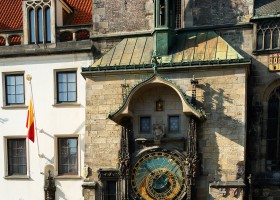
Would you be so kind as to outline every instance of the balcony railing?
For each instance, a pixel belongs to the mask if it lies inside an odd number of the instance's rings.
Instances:
[[[57,39],[56,37],[56,42],[72,42],[85,40],[89,40],[92,32],[92,25],[74,25],[70,26],[56,27],[56,32]],[[12,31],[0,31],[0,47],[3,46],[7,46],[22,45],[23,43],[23,31],[21,30],[14,30]]]
[[[0,46],[8,46],[21,45],[23,40],[23,34],[22,30],[15,30],[11,31],[0,31]]]
[[[58,27],[57,30],[57,42],[61,42],[76,41],[86,40],[90,39],[90,38],[92,31],[92,25],[74,25],[76,26],[71,25],[73,26],[68,26]]]

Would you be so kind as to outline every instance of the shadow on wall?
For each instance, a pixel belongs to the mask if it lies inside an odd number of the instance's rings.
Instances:
[[[253,0],[252,2],[241,0],[232,1],[232,0],[189,0],[187,5],[185,9],[185,14],[191,12],[193,20],[193,25],[195,26],[206,25],[229,24],[234,24],[240,22],[248,22],[248,21],[252,15],[252,11],[248,10],[253,6]]]
[[[0,118],[0,123],[3,124],[7,122],[8,121],[10,121],[6,118]]]
[[[252,56],[253,47],[252,46],[253,40],[252,42],[253,29],[244,31],[238,30],[221,31],[220,36],[222,37],[244,57],[252,59],[252,63],[249,77],[247,82],[248,86],[247,94],[248,98],[247,103],[247,122],[246,157],[246,178],[252,173],[253,180],[257,181],[259,180],[263,181],[267,178],[262,174],[266,173],[269,174],[270,180],[266,180],[272,182],[277,181],[277,178],[273,178],[275,173],[266,169],[265,159],[267,154],[266,151],[266,140],[267,136],[265,127],[267,126],[266,116],[267,104],[267,100],[270,94],[268,91],[272,88],[276,88],[279,84],[280,78],[279,73],[268,71],[269,57],[270,53],[256,55]],[[267,197],[262,197],[262,192],[256,192],[256,194],[250,193],[255,198],[269,198]],[[255,188],[254,191],[262,191]]]
[[[211,83],[206,83],[204,84],[199,84],[197,87],[203,91],[201,102],[198,102],[198,107],[204,107],[207,116],[207,120],[201,124],[199,128],[204,130],[198,130],[199,152],[202,153],[201,157],[203,174],[207,176],[208,181],[217,184],[220,182],[224,183],[238,181],[244,182],[245,174],[244,156],[245,152],[245,137],[246,133],[244,121],[245,115],[245,97],[240,97],[239,94],[226,94],[224,89],[220,88],[216,89],[212,88]],[[222,191],[224,194],[217,194],[225,197],[229,196],[238,198],[241,194],[241,190],[236,188],[229,188]],[[238,88],[233,88],[231,89],[227,88],[227,93]],[[210,195],[208,198],[216,199]],[[224,87],[226,83],[221,83]],[[243,82],[245,88],[245,81],[244,83]]]

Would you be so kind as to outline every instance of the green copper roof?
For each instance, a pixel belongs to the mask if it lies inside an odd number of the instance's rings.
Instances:
[[[211,30],[210,32],[199,32],[183,34],[177,35],[176,40],[168,56],[161,56],[162,60],[161,63],[177,63],[199,61],[229,60],[236,59],[243,59],[243,57],[236,51],[221,37]],[[106,54],[94,63],[92,67],[119,66],[137,65],[150,64],[153,53],[153,45],[154,41],[152,36],[148,37],[128,38],[124,39]]]
[[[254,17],[251,19],[265,18],[276,17],[280,17],[280,0],[256,0],[254,4]]]

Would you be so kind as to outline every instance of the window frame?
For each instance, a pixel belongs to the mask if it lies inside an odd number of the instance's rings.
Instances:
[[[81,145],[80,136],[75,134],[73,135],[55,135],[55,143],[54,147],[55,157],[55,176],[58,178],[80,178],[81,176],[81,171],[80,173],[81,167]],[[74,137],[77,141],[77,173],[60,173],[59,168],[59,139],[74,139]]]
[[[29,165],[29,153],[28,155],[29,149],[29,144],[25,136],[4,136],[3,141],[4,139],[4,166],[5,171],[4,178],[7,179],[28,179],[30,178]],[[10,174],[9,171],[9,158],[8,145],[8,141],[11,140],[24,140],[25,142],[25,155],[26,173],[24,174]]]
[[[104,200],[106,200],[110,199],[111,196],[115,196],[115,200],[119,199],[118,198],[118,180],[111,179],[107,179],[109,180],[104,181]],[[110,182],[115,184],[115,194],[112,193],[108,193],[110,192],[109,189],[109,184]]]
[[[139,133],[142,134],[151,134],[152,130],[152,117],[149,115],[142,115],[144,116],[140,116],[139,119]],[[142,128],[142,122],[141,124],[142,119],[143,119],[147,118],[145,119],[149,118],[150,125],[149,130],[150,131],[144,131]]]
[[[55,12],[55,7],[52,0],[39,0],[37,1],[27,0],[23,2],[23,32],[25,33],[23,36],[23,43],[27,45],[28,44],[34,45],[35,44],[40,45],[40,46],[56,42],[55,32],[55,23],[51,23],[53,22],[56,16],[55,17],[56,10]],[[41,43],[39,40],[39,34],[38,30],[39,26],[39,21],[43,22],[41,24],[43,28],[41,29],[41,33],[43,37]],[[38,11],[38,10],[42,9],[42,15],[41,20],[39,20]],[[49,9],[48,13],[45,11]],[[31,15],[30,12],[34,12]],[[46,19],[48,18],[49,20]]]
[[[254,24],[253,29],[254,33],[253,44],[253,54],[262,54],[269,53],[280,52],[280,19],[278,18],[267,18],[265,19],[253,20]],[[277,44],[275,47],[274,39],[275,41],[275,36],[277,36]],[[266,43],[269,42],[269,44]],[[278,31],[278,36],[277,34]]]
[[[176,133],[180,133],[181,129],[181,123],[180,122],[181,118],[179,114],[171,114],[173,115],[168,115],[167,120],[168,120],[167,124],[168,122],[168,133],[172,133],[170,134]],[[174,131],[171,130],[170,127],[171,129],[170,122],[171,124],[170,119],[171,117],[178,117],[178,130]]]
[[[33,2],[31,5],[29,1],[27,2],[26,3],[26,20],[27,26],[26,24],[27,29],[28,37],[27,35],[28,40],[28,44],[42,44],[51,43],[51,34],[52,30],[51,25],[51,3],[42,1],[35,4],[34,6]],[[40,4],[44,4],[43,6]],[[31,12],[33,12],[32,16]]]
[[[115,197],[116,200],[120,199],[120,193],[121,195],[120,186],[120,181],[119,170],[117,169],[109,168],[105,169],[107,168],[103,169],[100,169],[96,172],[98,172],[98,176],[102,184],[101,183],[102,188],[101,193],[102,199],[107,200],[109,199],[110,195],[108,195],[108,182],[115,182],[116,186],[116,192]]]
[[[54,94],[55,100],[54,104],[57,105],[74,105],[78,104],[78,75],[77,70],[78,69],[74,68],[66,69],[55,69],[54,72]],[[58,75],[62,73],[75,73],[76,84],[75,87],[76,92],[75,97],[75,101],[60,101],[59,98],[59,90]],[[67,92],[68,94],[68,91]]]
[[[276,132],[276,137],[275,139],[271,138],[269,138],[269,123],[270,123],[269,119],[275,120],[276,119],[279,123],[280,117],[280,98],[278,94],[280,89],[280,85],[276,85],[278,86],[273,87],[273,89],[269,91],[266,95],[267,97],[265,105],[265,115],[264,120],[265,120],[264,124],[265,136],[265,142],[266,146],[265,151],[265,161],[264,165],[265,167],[265,171],[268,171],[273,173],[275,172],[279,172],[280,170],[280,155],[279,157],[280,149],[280,125],[278,125]],[[272,118],[274,117],[269,115],[270,109],[269,110],[270,105],[270,101],[273,97],[274,96],[278,96],[278,109],[277,113],[278,117],[276,118]],[[274,160],[268,159],[269,153],[269,148],[273,148],[270,150],[276,151],[275,156],[276,154],[276,160]],[[276,146],[269,145],[269,141],[271,142],[275,141],[277,143]],[[273,161],[277,162],[276,163],[276,169],[272,169],[273,165]],[[278,93],[277,91],[278,89]]]
[[[6,72],[2,73],[2,82],[4,87],[3,88],[3,106],[11,107],[15,107],[22,106],[26,107],[25,105],[26,101],[25,94],[26,94],[25,87],[25,75],[24,71],[20,71],[16,72]],[[23,89],[23,102],[21,103],[9,103],[8,101],[7,78],[9,76],[22,76],[23,80],[22,79],[23,83],[22,85]],[[16,85],[15,86],[16,88]]]

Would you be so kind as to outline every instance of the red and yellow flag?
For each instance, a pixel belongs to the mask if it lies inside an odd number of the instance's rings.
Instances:
[[[26,128],[28,128],[28,132],[27,137],[28,138],[34,143],[34,137],[35,133],[34,124],[34,115],[33,106],[32,99],[30,99],[28,108],[27,119],[26,124]]]

